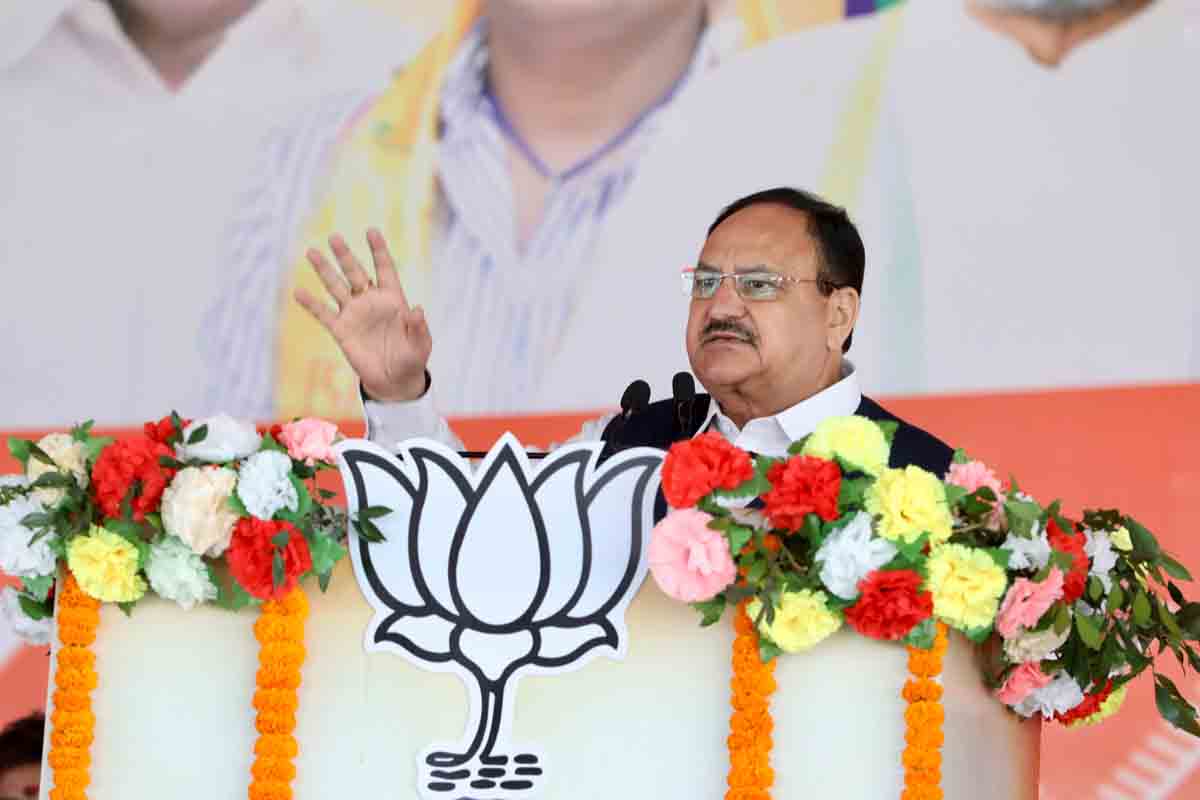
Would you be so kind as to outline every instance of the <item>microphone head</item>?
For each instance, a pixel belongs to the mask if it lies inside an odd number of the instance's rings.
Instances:
[[[672,390],[674,398],[678,401],[688,401],[694,399],[696,393],[694,377],[689,373],[685,372],[680,372],[675,374],[672,381]]]
[[[649,384],[644,380],[639,379],[629,385],[622,396],[620,405],[622,412],[627,413],[638,412],[648,405],[651,393]]]

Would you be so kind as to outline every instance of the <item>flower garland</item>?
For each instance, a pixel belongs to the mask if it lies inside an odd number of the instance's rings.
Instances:
[[[261,615],[254,625],[255,636],[260,645],[259,667],[253,704],[257,712],[256,726],[259,736],[255,745],[256,758],[251,768],[252,778],[248,794],[250,800],[291,800],[293,793],[290,785],[296,774],[293,759],[298,755],[298,744],[294,736],[298,703],[297,690],[301,682],[301,667],[305,659],[304,628],[309,609],[307,597],[297,586],[280,600],[269,600],[263,604]]]
[[[57,625],[61,647],[58,652],[53,701],[51,744],[48,760],[53,772],[54,789],[50,792],[50,800],[86,800],[86,792],[90,779],[90,746],[94,737],[95,717],[91,708],[91,693],[97,684],[94,654],[91,649],[99,623],[99,602],[82,591],[72,574],[68,571],[64,577],[62,590],[57,599]]]
[[[775,661],[764,662],[760,655],[760,638],[744,602],[735,618],[735,637],[732,653],[733,674],[731,703],[733,710],[730,721],[730,735],[727,742],[730,755],[730,768],[727,781],[729,787],[724,800],[768,800],[775,773],[770,765],[773,725],[769,704],[777,685],[774,675]]]
[[[900,800],[942,800],[941,775],[944,710],[942,703],[943,687],[938,681],[942,668],[943,658],[948,646],[948,627],[939,621],[933,645],[927,650],[912,646],[908,646],[910,679],[905,684],[902,695],[909,705],[905,713],[906,731],[905,735],[906,745],[902,758],[905,769],[905,786]]]

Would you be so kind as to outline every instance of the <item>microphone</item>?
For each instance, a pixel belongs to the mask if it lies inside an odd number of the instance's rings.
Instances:
[[[691,428],[693,413],[693,406],[696,393],[694,377],[686,372],[680,372],[675,374],[672,381],[672,387],[675,424],[675,433],[674,440],[679,440],[690,436],[692,432]]]
[[[649,402],[651,392],[649,384],[645,380],[639,379],[628,385],[621,398],[620,405],[621,411],[606,426],[600,437],[606,444],[604,454],[610,454],[621,448],[621,435],[628,420],[635,414],[645,409]]]

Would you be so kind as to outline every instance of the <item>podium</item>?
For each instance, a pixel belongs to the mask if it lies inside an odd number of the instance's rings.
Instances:
[[[350,510],[387,506],[392,512],[372,519],[386,539],[375,543],[351,532],[350,559],[339,564],[327,594],[305,582],[311,606],[295,736],[299,745],[293,789],[296,798],[617,798],[722,798],[728,764],[731,620],[700,629],[692,609],[666,598],[646,576],[646,550],[662,452],[627,449],[600,464],[598,443],[562,448],[540,462],[528,460],[516,439],[508,435],[477,465],[433,442],[405,442],[398,457],[360,440],[338,445]],[[92,695],[96,719],[89,796],[94,799],[245,797],[255,738],[252,700],[258,646],[252,631],[255,614],[200,607],[189,612],[155,599],[140,604],[131,619],[106,604],[94,650],[101,683]],[[825,796],[854,800],[900,797],[906,651],[843,630],[807,654],[780,658],[774,700],[774,798]],[[981,684],[974,645],[954,635],[944,665],[946,731],[943,786],[947,797],[1011,800],[1037,797],[1039,726],[1011,715]],[[53,784],[46,770],[43,798]]]

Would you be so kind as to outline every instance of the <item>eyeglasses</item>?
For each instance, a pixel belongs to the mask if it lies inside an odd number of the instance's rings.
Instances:
[[[830,282],[822,278],[801,279],[779,274],[765,269],[760,269],[739,273],[723,273],[712,269],[702,268],[685,268],[681,274],[684,294],[695,299],[710,299],[715,295],[723,281],[728,278],[733,280],[736,293],[744,299],[758,301],[772,300],[777,298],[784,285],[788,283],[815,283],[823,287],[831,286]]]

